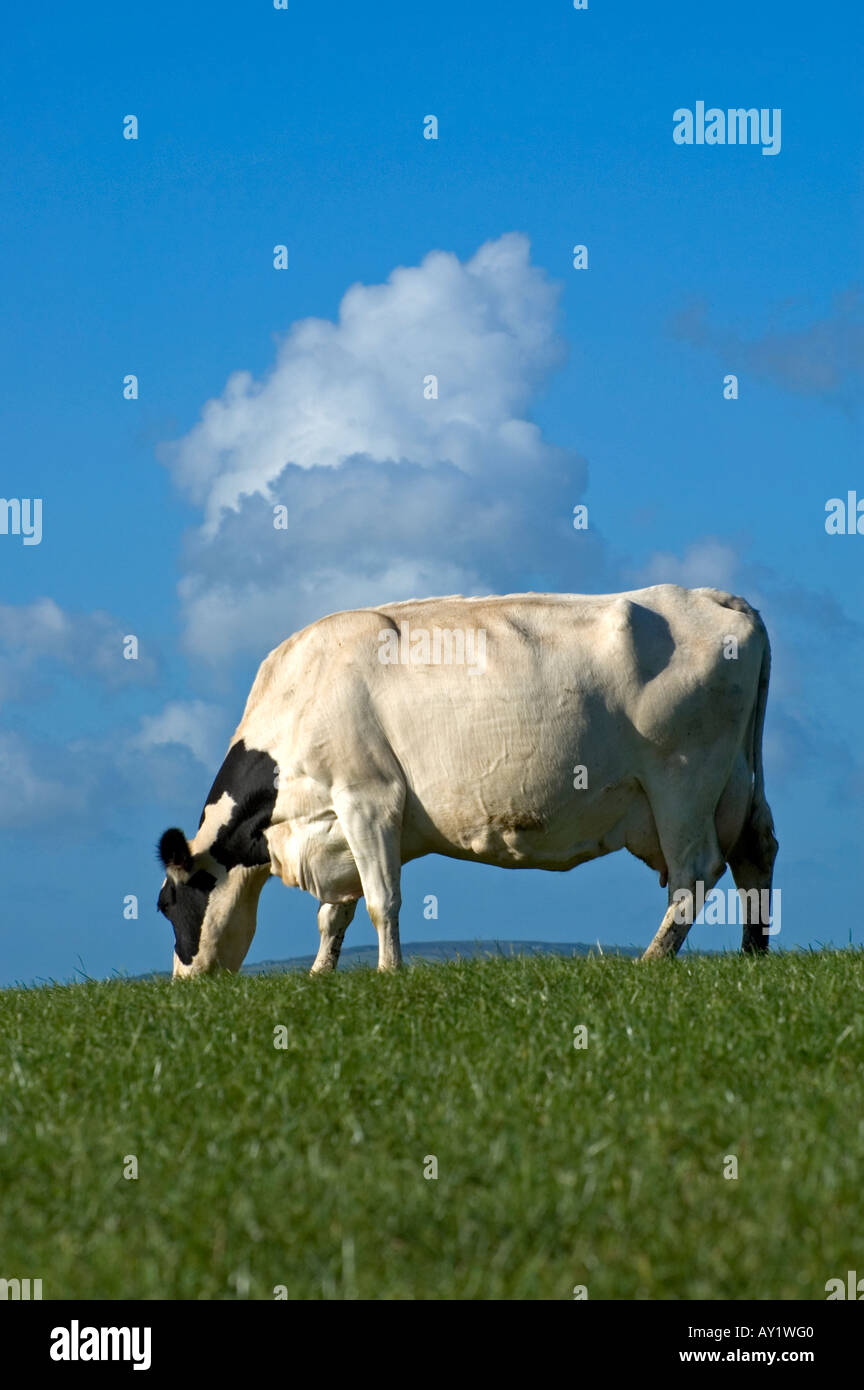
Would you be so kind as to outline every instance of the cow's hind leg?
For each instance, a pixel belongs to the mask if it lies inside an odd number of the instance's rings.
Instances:
[[[309,973],[313,975],[332,971],[338,963],[345,933],[353,918],[357,904],[356,900],[337,904],[321,903],[318,912],[318,925],[320,936],[320,944],[316,958]]]
[[[771,817],[766,803],[752,811],[736,844],[729,855],[729,866],[740,896],[742,920],[742,951],[749,954],[762,953],[768,949],[770,930],[771,894],[774,863],[778,848]]]
[[[718,841],[712,812],[710,817],[690,821],[687,827],[680,826],[673,832],[661,833],[661,841],[668,868],[668,907],[660,926],[649,946],[642,956],[643,961],[677,954],[700,907],[700,885],[702,901],[723,874],[726,866]]]
[[[389,794],[380,792],[367,802],[354,797],[334,800],[338,818],[359,874],[368,913],[378,935],[379,947],[378,971],[395,971],[401,964],[401,952],[399,936],[399,912],[401,904],[401,815],[403,795],[400,788],[388,788]]]

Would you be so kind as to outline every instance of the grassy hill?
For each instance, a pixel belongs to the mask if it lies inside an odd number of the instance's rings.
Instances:
[[[316,980],[295,972],[181,982],[120,980],[0,992],[0,1181],[3,1193],[0,1274],[43,1279],[44,1297],[272,1298],[278,1285],[292,1298],[569,1299],[578,1284],[593,1298],[825,1298],[825,1281],[861,1267],[860,1194],[864,1152],[864,952],[780,954],[759,962],[730,955],[645,964],[624,958],[524,956],[416,964],[393,978],[358,969]],[[587,1027],[587,1047],[574,1048],[576,1026]]]
[[[642,954],[642,948],[634,946],[604,947],[582,943],[558,943],[512,940],[435,941],[402,944],[403,959],[406,964],[451,961],[481,957],[499,957],[557,955],[570,958],[594,955],[616,955],[634,958]],[[242,966],[242,974],[258,974],[291,971],[308,971],[315,958],[313,954],[280,960],[268,960]],[[359,967],[377,968],[378,954],[377,944],[342,948],[338,970]],[[169,978],[170,971],[160,971],[136,978]]]

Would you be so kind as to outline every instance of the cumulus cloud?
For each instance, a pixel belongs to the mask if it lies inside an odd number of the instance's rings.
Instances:
[[[106,612],[76,613],[63,609],[51,598],[45,597],[20,605],[0,605],[0,698],[33,698],[53,668],[62,667],[80,677],[96,678],[110,684],[141,683],[152,678],[156,662],[148,652],[140,652],[138,661],[126,661],[123,655],[123,640],[128,632],[118,620]]]
[[[707,538],[689,546],[681,556],[667,551],[655,552],[635,574],[638,584],[647,586],[664,583],[678,584],[687,587],[713,587],[729,591],[740,571],[741,563],[738,551],[726,542],[713,538]]]
[[[19,828],[23,825],[53,820],[58,817],[83,810],[88,796],[80,785],[65,778],[50,752],[38,748],[18,733],[5,731],[0,734],[0,826]]]
[[[180,591],[188,650],[215,664],[245,649],[261,651],[316,617],[335,609],[452,591],[472,593],[532,588],[578,589],[602,568],[603,547],[594,532],[575,534],[569,518],[586,485],[586,463],[574,452],[547,441],[529,415],[530,400],[565,352],[556,325],[557,291],[532,263],[527,239],[511,233],[483,246],[465,263],[446,251],[431,252],[418,267],[400,267],[380,286],[355,285],[344,295],[336,323],[313,318],[294,325],[280,343],[274,365],[261,381],[242,371],[231,376],[221,396],[205,405],[198,425],[163,454],[179,486],[202,509],[202,529],[190,539]],[[424,382],[437,377],[438,399],[426,399]]]
[[[169,702],[159,714],[142,716],[139,731],[129,740],[128,746],[131,752],[147,753],[154,749],[177,746],[187,749],[197,761],[211,768],[224,753],[231,730],[227,727],[225,710],[200,700]]]
[[[159,712],[141,717],[133,731],[120,727],[96,736],[78,737],[59,744],[20,729],[0,731],[0,826],[19,829],[35,824],[46,826],[63,821],[67,837],[89,832],[114,833],[118,808],[134,807],[137,811],[161,802],[196,815],[224,755],[236,721],[230,710],[199,700],[169,701]]]

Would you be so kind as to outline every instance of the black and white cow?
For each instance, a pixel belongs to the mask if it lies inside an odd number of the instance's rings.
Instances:
[[[174,976],[240,967],[254,935],[259,893],[271,874],[317,898],[320,945],[312,973],[332,970],[361,895],[379,935],[379,970],[399,966],[400,865],[430,853],[506,867],[563,870],[625,847],[657,872],[669,895],[667,910],[645,957],[676,953],[689,930],[680,910],[681,893],[708,893],[729,864],[742,899],[743,949],[764,950],[768,931],[759,903],[770,890],[777,845],[764,788],[761,745],[770,667],[769,639],[759,615],[742,599],[713,590],[663,585],[622,594],[593,596],[532,594],[474,599],[455,597],[406,602],[329,615],[289,638],[264,659],[191,843],[179,829],[166,830],[158,849],[166,874],[157,906],[175,927]]]

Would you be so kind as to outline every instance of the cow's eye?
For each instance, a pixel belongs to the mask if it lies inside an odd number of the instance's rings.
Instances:
[[[176,899],[176,890],[173,884],[166,883],[161,890],[157,902],[157,909],[164,915],[168,916],[167,909],[175,903]]]

